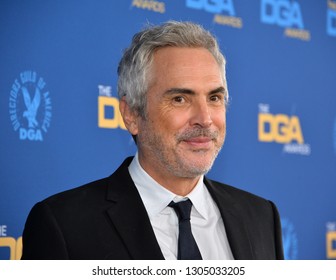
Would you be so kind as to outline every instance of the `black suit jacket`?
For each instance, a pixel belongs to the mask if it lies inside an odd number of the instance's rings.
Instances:
[[[128,166],[133,158],[128,158],[111,176],[68,191],[63,192],[50,197],[34,206],[28,216],[23,234],[23,252],[22,259],[133,259],[139,260],[150,259],[164,259],[140,196],[128,172]],[[205,184],[218,206],[224,222],[230,246],[235,259],[283,259],[281,229],[278,212],[273,203],[249,193],[205,178]]]

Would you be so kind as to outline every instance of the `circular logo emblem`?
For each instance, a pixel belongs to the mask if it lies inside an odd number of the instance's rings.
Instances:
[[[14,131],[18,132],[19,140],[42,141],[50,126],[52,115],[52,108],[50,94],[43,78],[38,76],[36,72],[30,70],[22,72],[14,82],[11,88],[9,100],[9,110],[10,118]]]
[[[285,219],[281,219],[282,229],[283,244],[285,259],[288,260],[292,260],[297,259],[298,255],[298,240],[293,223],[291,223],[288,219],[284,218]]]

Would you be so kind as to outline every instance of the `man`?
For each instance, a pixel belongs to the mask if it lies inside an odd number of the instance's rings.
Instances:
[[[126,50],[118,68],[119,80],[120,111],[127,128],[136,140],[138,151],[134,158],[129,158],[109,177],[53,196],[35,205],[28,217],[23,236],[23,259],[283,259],[280,222],[278,213],[273,203],[246,192],[211,180],[204,177],[211,167],[224,142],[226,127],[225,116],[228,96],[225,72],[225,61],[213,36],[197,24],[171,21],[159,26],[150,27],[134,36],[131,46]]]

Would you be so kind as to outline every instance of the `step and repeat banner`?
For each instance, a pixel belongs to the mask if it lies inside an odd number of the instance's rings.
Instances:
[[[227,114],[227,140],[211,172],[209,177],[257,194],[275,202],[281,215],[285,255],[286,259],[336,259],[336,0],[330,0],[101,0],[63,1],[31,0],[5,0],[0,3],[0,191],[0,259],[19,259],[22,251],[22,231],[29,211],[35,203],[55,193],[110,175],[126,156],[134,155],[136,148],[120,117],[117,94],[117,66],[123,51],[129,44],[134,33],[142,29],[148,23],[158,24],[171,19],[193,21],[201,24],[218,38],[221,48],[227,59],[227,74],[230,97],[230,103]]]

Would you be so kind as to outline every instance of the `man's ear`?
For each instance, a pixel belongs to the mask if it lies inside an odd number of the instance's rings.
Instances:
[[[131,110],[129,106],[126,101],[126,97],[122,97],[119,102],[119,109],[125,125],[128,131],[133,135],[137,135],[138,133],[138,114]]]

